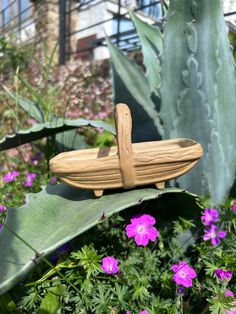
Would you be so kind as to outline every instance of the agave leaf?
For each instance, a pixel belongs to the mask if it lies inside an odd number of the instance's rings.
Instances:
[[[24,278],[27,273],[33,268],[40,258],[35,256],[35,252],[27,246],[24,242],[14,235],[14,232],[25,241],[40,254],[45,256],[51,253],[65,243],[101,222],[106,218],[125,209],[148,200],[156,199],[163,195],[179,193],[184,191],[174,188],[159,190],[150,188],[133,190],[104,196],[98,199],[94,198],[93,191],[76,189],[65,184],[60,184],[55,186],[49,185],[40,192],[36,194],[29,194],[25,205],[17,209],[9,209],[5,223],[0,235],[0,295],[11,289],[17,283]]]
[[[146,67],[146,74],[151,91],[152,92],[156,92],[160,85],[161,81],[161,77],[160,73],[161,69],[159,57],[162,52],[162,41],[163,41],[161,33],[159,29],[150,25],[143,21],[135,14],[131,11],[128,11],[135,25],[141,44],[145,67]]]
[[[125,55],[116,47],[115,47],[108,38],[108,46],[110,54],[110,58],[112,67],[113,83],[113,100],[115,104],[122,102],[126,103],[130,108],[133,120],[133,134],[132,138],[133,142],[148,141],[160,139],[160,135],[162,131],[158,115],[157,109],[159,105],[157,102],[155,105],[151,98],[151,91],[147,79],[139,66]]]
[[[59,119],[54,119],[50,124],[49,122],[43,123],[39,123],[32,126],[32,128],[19,130],[16,134],[6,135],[0,142],[0,151],[12,148],[23,144],[28,143],[41,138],[46,137],[68,130],[80,127],[93,126],[93,127],[102,128],[114,134],[115,134],[114,127],[104,122],[100,121],[95,121],[83,119],[76,119],[74,120],[58,118]]]
[[[7,94],[17,102],[28,114],[38,122],[40,123],[44,123],[46,121],[44,120],[45,114],[43,110],[38,104],[15,93],[11,91],[4,85],[3,86],[3,87]]]
[[[214,203],[219,205],[227,195],[233,183],[236,167],[236,144],[235,140],[236,126],[234,119],[236,112],[235,100],[236,96],[236,84],[235,67],[227,36],[222,7],[220,0],[211,1],[181,0],[171,1],[164,26],[164,39],[162,59],[162,82],[160,91],[162,101],[161,114],[166,138],[183,137],[189,137],[196,140],[202,144],[205,153],[203,159],[194,170],[178,179],[182,187],[189,189],[195,193],[209,193]]]
[[[59,133],[56,136],[56,140],[57,146],[59,151],[67,151],[71,150],[88,148],[88,144],[86,143],[85,138],[84,136],[78,133],[77,129],[72,129],[67,131]]]

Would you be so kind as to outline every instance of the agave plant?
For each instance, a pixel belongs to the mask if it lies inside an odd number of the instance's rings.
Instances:
[[[110,42],[108,43],[110,51],[113,76],[114,103],[125,101],[130,105],[134,121],[134,141],[158,140],[160,135],[165,138],[189,137],[201,143],[204,150],[204,156],[195,169],[177,180],[180,186],[199,194],[209,195],[216,205],[221,203],[225,198],[234,182],[236,166],[236,143],[235,139],[236,125],[234,120],[236,115],[236,89],[235,66],[228,40],[221,2],[220,0],[209,1],[199,0],[176,0],[171,2],[164,20],[163,35],[158,29],[144,22],[130,11],[131,17],[135,25],[141,42],[146,75],[136,64],[120,51]],[[143,114],[137,116],[135,112]]]

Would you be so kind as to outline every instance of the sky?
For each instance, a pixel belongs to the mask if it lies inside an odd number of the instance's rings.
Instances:
[[[29,0],[17,0],[17,2],[21,1],[21,6],[24,11],[25,7],[26,9],[29,3]],[[6,8],[11,1],[12,0],[0,0],[2,3],[2,9]]]

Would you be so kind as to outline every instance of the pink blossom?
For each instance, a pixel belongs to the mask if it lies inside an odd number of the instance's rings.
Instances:
[[[226,311],[226,314],[236,314],[236,308],[232,309],[234,310]]]
[[[34,119],[32,118],[30,118],[27,120],[28,124],[33,125],[34,125],[38,122]]]
[[[112,274],[118,273],[119,269],[118,265],[119,261],[112,257],[108,256],[102,259],[102,263],[101,267],[105,273]]]
[[[212,245],[218,245],[220,242],[220,238],[225,238],[227,234],[227,232],[223,231],[217,231],[218,227],[219,226],[213,225],[211,225],[210,228],[204,230],[205,234],[204,233],[203,239],[204,241],[211,240]]]
[[[21,184],[26,187],[31,187],[33,184],[34,179],[36,178],[36,174],[34,173],[28,173],[26,176],[26,180]]]
[[[232,210],[235,211],[236,211],[236,204],[233,204],[232,206]]]
[[[203,215],[201,216],[201,220],[203,221],[205,225],[209,225],[213,222],[216,222],[218,219],[219,214],[217,209],[206,208],[204,211]]]
[[[3,182],[5,183],[10,182],[14,182],[16,177],[17,177],[21,174],[17,171],[11,171],[13,172],[9,172],[3,176]]]
[[[233,272],[228,270],[226,271],[222,269],[218,269],[214,271],[214,272],[218,278],[222,281],[230,281],[232,279],[233,273]]]
[[[19,155],[19,151],[15,148],[10,149],[8,150],[8,154],[13,157],[15,157]]]
[[[5,212],[7,210],[6,206],[5,206],[1,204],[0,205],[0,212]]]
[[[230,297],[234,298],[234,294],[231,290],[227,290],[224,294],[225,297]]]
[[[148,245],[149,241],[149,240],[154,241],[155,241],[158,236],[158,230],[154,227],[153,226],[156,222],[154,217],[151,216],[146,214],[142,214],[144,215],[139,215],[131,219],[131,224],[130,224],[126,226],[126,234],[130,239],[130,237],[134,237],[137,245],[141,245],[144,246]]]
[[[197,277],[197,275],[194,269],[189,266],[186,261],[180,261],[178,265],[174,265],[171,267],[172,271],[176,274],[173,275],[173,279],[176,283],[185,287],[191,287],[192,285],[192,279]]]

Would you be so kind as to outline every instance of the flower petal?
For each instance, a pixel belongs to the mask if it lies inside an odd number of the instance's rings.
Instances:
[[[135,240],[136,244],[140,246],[144,246],[148,245],[149,239],[145,233],[137,233],[135,236]]]
[[[142,215],[139,219],[140,223],[141,224],[147,227],[152,226],[156,223],[156,222],[155,218],[147,214]]]
[[[225,238],[227,236],[227,232],[223,231],[219,231],[217,234],[219,238]]]

